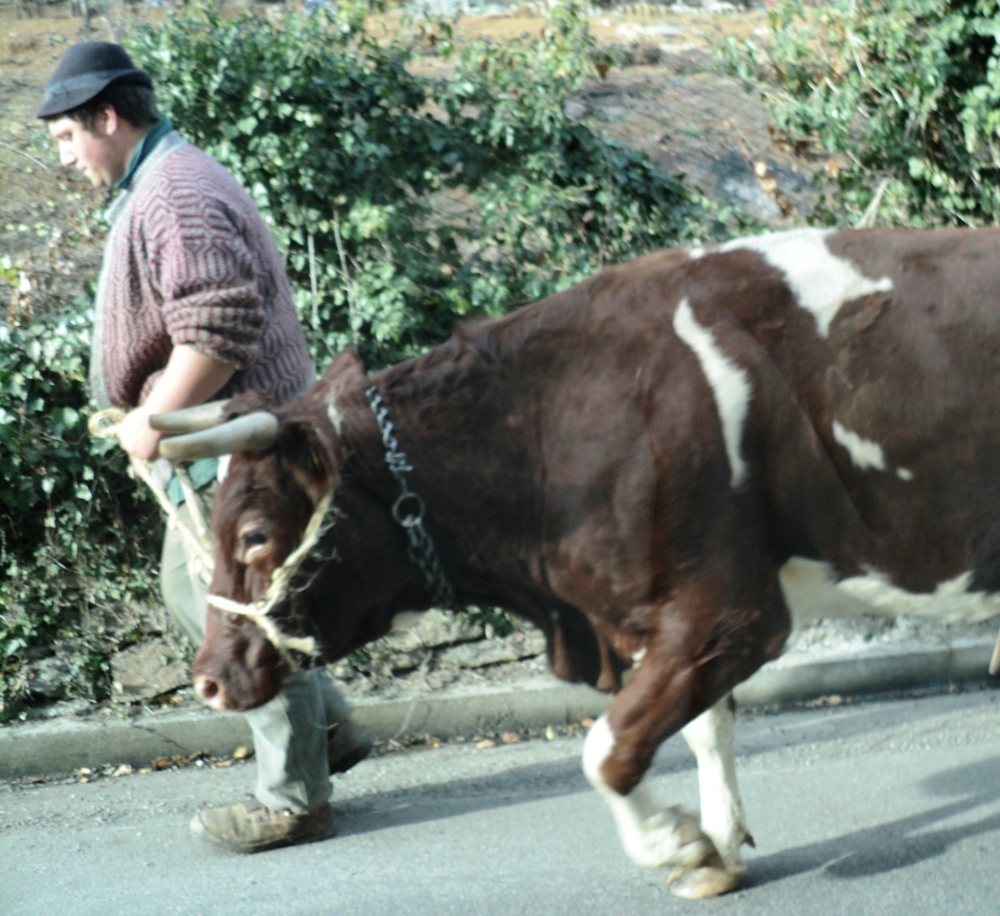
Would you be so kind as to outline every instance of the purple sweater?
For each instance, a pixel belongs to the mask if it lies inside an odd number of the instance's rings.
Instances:
[[[281,403],[297,395],[316,378],[292,301],[291,288],[273,237],[247,193],[220,164],[173,132],[161,140],[139,168],[128,191],[121,194],[108,211],[110,228],[100,275],[90,377],[93,396],[100,406],[134,407],[144,400],[175,345],[188,344],[203,354],[236,365],[237,371],[217,397],[224,398],[251,388]]]

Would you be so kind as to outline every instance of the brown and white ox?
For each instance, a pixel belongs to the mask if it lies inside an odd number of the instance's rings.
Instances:
[[[642,866],[671,866],[673,891],[694,898],[735,888],[744,872],[740,845],[750,841],[735,780],[730,690],[780,653],[793,623],[786,599],[809,579],[845,600],[792,603],[795,616],[905,607],[971,622],[1000,612],[993,595],[1000,587],[1000,230],[794,232],[645,255],[496,321],[461,327],[450,340],[416,359],[367,377],[356,353],[343,352],[307,395],[272,411],[271,432],[248,447],[219,427],[163,444],[172,455],[234,451],[228,476],[216,494],[213,522],[218,543],[212,593],[244,604],[262,599],[273,571],[297,545],[319,499],[333,490],[336,516],[303,583],[269,613],[281,633],[314,637],[326,662],[336,660],[389,631],[394,615],[431,605],[423,570],[409,558],[407,535],[390,512],[399,493],[365,389],[376,387],[408,465],[407,482],[426,504],[425,525],[459,604],[500,605],[528,618],[545,632],[554,673],[617,693],[608,712],[590,729],[582,759],[587,778],[608,802],[627,854]],[[249,618],[213,608],[194,669],[198,691],[216,708],[244,711],[269,701],[278,689],[288,661]],[[680,729],[697,757],[702,802],[700,819],[655,800],[644,779],[658,745]],[[250,395],[229,402],[230,418],[268,409]]]

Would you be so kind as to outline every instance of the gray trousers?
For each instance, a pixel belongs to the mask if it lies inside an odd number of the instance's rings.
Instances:
[[[252,733],[258,773],[255,797],[267,808],[301,813],[317,810],[327,803],[331,794],[327,748],[328,731],[350,718],[350,708],[323,670],[299,672],[286,678],[280,693],[268,703],[245,714]],[[182,537],[168,526],[163,545],[161,572],[161,586],[164,603],[174,620],[198,646],[203,639],[207,612],[207,590],[198,576],[190,573]],[[185,522],[189,521],[186,506],[181,505],[178,513]]]

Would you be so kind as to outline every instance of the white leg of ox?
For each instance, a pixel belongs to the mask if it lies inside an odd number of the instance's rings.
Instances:
[[[722,864],[711,842],[701,830],[695,817],[685,812],[678,806],[665,806],[658,801],[645,779],[624,797],[609,787],[602,776],[601,767],[613,748],[615,739],[606,717],[602,716],[591,729],[584,746],[583,768],[588,780],[607,802],[615,822],[626,854],[637,864],[644,867],[674,866],[686,874],[708,863]]]
[[[745,842],[753,847],[754,841],[744,823],[743,809],[736,778],[733,734],[735,717],[731,707],[730,698],[726,697],[686,726],[681,732],[697,760],[701,806],[701,828],[713,842],[721,857],[724,866],[721,873],[716,869],[697,869],[682,877],[674,887],[675,892],[687,897],[711,896],[734,888],[746,871],[740,849]]]
[[[609,805],[625,852],[637,864],[644,867],[673,866],[675,870],[668,880],[672,893],[690,899],[715,896],[733,890],[746,872],[740,853],[742,842],[753,842],[743,823],[742,808],[736,785],[733,749],[733,715],[725,699],[684,728],[683,734],[697,757],[702,807],[702,824],[678,806],[666,806],[659,801],[645,779],[626,796],[619,795],[606,784],[601,774],[601,767],[613,748],[615,738],[606,719],[603,715],[591,729],[584,746],[583,767],[588,780]]]

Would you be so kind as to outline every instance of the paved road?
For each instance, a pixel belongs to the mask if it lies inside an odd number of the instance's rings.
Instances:
[[[624,858],[603,805],[586,786],[578,764],[582,739],[571,737],[478,750],[467,744],[395,754],[367,762],[336,782],[340,835],[331,841],[249,857],[222,854],[187,838],[185,823],[199,806],[234,801],[252,787],[253,765],[172,771],[79,784],[0,788],[0,912],[3,916],[213,914],[366,914],[556,914],[601,916],[687,913],[815,916],[954,916],[998,913],[996,876],[1000,854],[1000,692],[977,692],[742,718],[737,729],[741,779],[751,828],[757,840],[743,890],[701,905],[673,899],[665,889],[662,874],[639,869]],[[690,758],[679,738],[665,744],[657,760],[655,782],[666,799],[693,806],[697,786]]]

